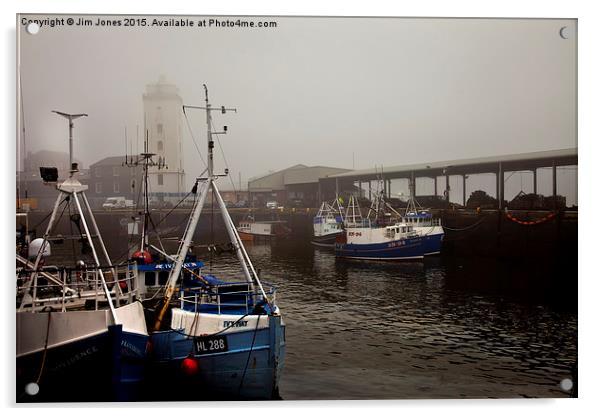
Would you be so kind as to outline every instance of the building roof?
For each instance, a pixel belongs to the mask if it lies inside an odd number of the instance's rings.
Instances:
[[[328,176],[331,178],[340,178],[366,176],[373,176],[377,174],[390,174],[411,172],[432,170],[434,171],[453,168],[476,166],[481,165],[485,166],[501,162],[505,164],[512,163],[518,165],[522,162],[536,161],[538,160],[545,161],[555,159],[559,160],[566,159],[568,163],[577,163],[577,148],[570,148],[568,149],[563,149],[494,156],[444,161],[428,162],[409,165],[402,165],[392,166],[376,169],[375,168],[349,171]]]
[[[291,170],[303,168],[307,168],[307,166],[302,164],[298,164],[287,168],[276,171],[270,171],[266,173],[253,177],[249,178],[249,182],[251,182],[271,176],[280,174],[286,171]]]
[[[284,177],[284,184],[287,185],[301,184],[314,183],[318,183],[320,178],[326,177],[331,175],[344,173],[349,171],[349,169],[344,169],[332,167],[320,166],[314,166],[303,169],[298,169],[286,171]]]
[[[91,164],[90,167],[103,166],[122,166],[125,161],[125,157],[123,156],[114,156],[112,157],[108,157],[100,160],[95,163]]]
[[[297,164],[285,169],[280,170],[275,172],[271,172],[262,176],[251,178],[249,181],[249,189],[256,191],[267,191],[284,190],[286,185],[314,183],[318,183],[319,179],[326,176],[334,174],[349,171],[345,169],[323,166],[314,166],[310,167],[302,164]]]

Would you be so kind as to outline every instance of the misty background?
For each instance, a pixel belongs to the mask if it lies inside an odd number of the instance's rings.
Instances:
[[[361,169],[576,147],[577,98],[577,29],[575,20],[541,19],[323,18],[278,17],[243,17],[245,21],[276,21],[278,28],[120,27],[42,27],[37,35],[28,34],[23,25],[18,27],[18,62],[20,70],[25,135],[18,138],[17,170],[21,165],[23,153],[44,150],[68,152],[68,123],[50,110],[89,114],[88,118],[75,122],[75,156],[86,168],[103,158],[125,154],[124,128],[135,150],[137,125],[140,129],[138,152],[142,151],[143,123],[142,95],[147,84],[155,83],[162,74],[177,87],[185,105],[203,105],[202,84],[208,84],[212,104],[238,108],[238,113],[214,114],[215,126],[228,125],[228,135],[219,138],[236,184],[240,171],[244,185],[249,178],[298,164]],[[189,188],[203,166],[184,120],[184,167]],[[577,201],[577,168],[558,169],[559,194],[565,195],[569,206]],[[531,174],[515,174],[506,181],[506,199],[511,199],[520,189],[531,192]],[[188,115],[198,146],[205,154],[205,113],[189,111]],[[494,190],[494,176],[482,175],[468,184],[467,193],[477,189]],[[551,194],[551,172],[539,174],[538,193]],[[417,193],[428,193],[433,181],[417,184]],[[217,169],[225,167],[220,152],[216,152]],[[21,15],[38,19],[56,16]],[[566,40],[558,32],[565,25]],[[451,189],[459,187],[451,180]]]

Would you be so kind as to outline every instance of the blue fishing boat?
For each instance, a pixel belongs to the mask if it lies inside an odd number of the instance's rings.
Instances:
[[[363,260],[419,260],[423,258],[427,247],[424,236],[419,236],[411,226],[400,223],[387,226],[371,226],[367,224],[363,227],[346,228],[346,234],[338,238],[335,244],[335,255],[338,257]]]
[[[444,236],[444,230],[441,223],[441,219],[434,217],[428,208],[422,208],[415,198],[415,193],[413,188],[412,181],[410,181],[410,197],[404,214],[400,216],[401,222],[411,226],[419,236],[423,237],[424,251],[424,255],[426,256],[439,254]]]
[[[421,260],[431,245],[427,241],[427,237],[416,232],[413,226],[395,219],[402,217],[391,206],[384,201],[384,194],[381,190],[374,198],[366,219],[362,216],[360,207],[354,196],[350,197],[349,203],[346,214],[345,233],[337,238],[335,245],[335,257],[362,260],[385,260],[389,261],[410,260]]]
[[[278,397],[278,386],[284,363],[285,351],[285,325],[276,302],[276,288],[262,284],[217,187],[217,178],[226,175],[213,172],[213,135],[226,132],[213,132],[211,113],[214,109],[224,112],[235,110],[210,106],[207,89],[205,85],[205,107],[184,106],[184,115],[186,108],[205,109],[207,120],[207,168],[197,179],[194,189],[201,193],[195,201],[190,218],[176,254],[172,256],[162,253],[171,263],[166,283],[153,297],[162,294],[156,303],[146,302],[154,321],[151,329],[151,348],[146,390],[149,398],[171,400],[208,400],[269,399]],[[241,273],[227,279],[223,276],[216,277],[190,255],[192,239],[209,191],[217,203],[230,240],[230,249],[236,255],[241,267]],[[155,267],[151,264],[139,266],[140,273],[159,273],[144,267]]]
[[[139,399],[146,360],[146,348],[149,339],[142,306],[138,301],[134,275],[124,267],[118,267],[111,262],[85,193],[87,186],[80,183],[75,175],[78,171],[77,164],[72,163],[72,136],[73,120],[83,116],[57,113],[69,119],[71,169],[68,179],[57,185],[58,195],[44,235],[28,244],[27,253],[17,253],[16,367],[17,402],[127,401]],[[70,239],[83,242],[81,258],[73,260],[71,265],[48,265],[44,263],[51,257],[51,242],[53,238]],[[65,212],[69,213],[69,220],[81,232],[76,236],[56,235],[56,229]],[[47,182],[57,182],[56,169],[42,168],[42,175]],[[92,264],[87,264],[81,259],[91,260]]]

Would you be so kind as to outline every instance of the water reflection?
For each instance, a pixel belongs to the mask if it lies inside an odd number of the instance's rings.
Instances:
[[[281,384],[281,394],[284,399],[371,399],[494,397],[565,397],[569,395],[558,387],[561,380],[568,377],[576,360],[576,313],[557,310],[519,297],[515,299],[504,290],[503,272],[497,270],[485,279],[486,269],[464,262],[466,273],[438,258],[408,263],[364,263],[339,260],[327,249],[316,248],[300,242],[286,241],[270,244],[251,244],[247,249],[257,268],[261,269],[262,279],[278,286],[278,298],[287,326],[287,354],[285,371]],[[237,275],[238,265],[233,256],[221,256],[215,270]],[[474,290],[461,283],[464,279],[488,282],[487,291]]]

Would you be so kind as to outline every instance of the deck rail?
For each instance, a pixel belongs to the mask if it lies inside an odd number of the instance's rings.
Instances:
[[[207,285],[185,288],[180,291],[180,305],[181,309],[189,309],[195,312],[199,312],[205,304],[217,309],[219,315],[222,311],[234,308],[240,309],[244,309],[246,314],[251,313],[256,304],[263,300],[263,294],[254,289],[250,283],[246,282],[231,283],[212,285]],[[273,305],[276,300],[276,286],[264,285],[268,303]]]
[[[86,301],[94,299],[93,310],[99,309],[99,303],[109,301],[102,287],[101,272],[104,276],[112,301],[119,304],[120,300],[126,300],[129,304],[136,299],[138,292],[136,277],[134,271],[129,269],[128,265],[118,266],[72,268],[51,266],[44,267],[37,271],[35,299],[27,289],[29,281],[34,277],[34,270],[23,268],[18,268],[16,274],[17,304],[23,303],[26,310],[33,311],[49,307],[58,308],[63,311],[72,306],[82,306],[82,302],[86,303],[86,308],[90,307]]]

